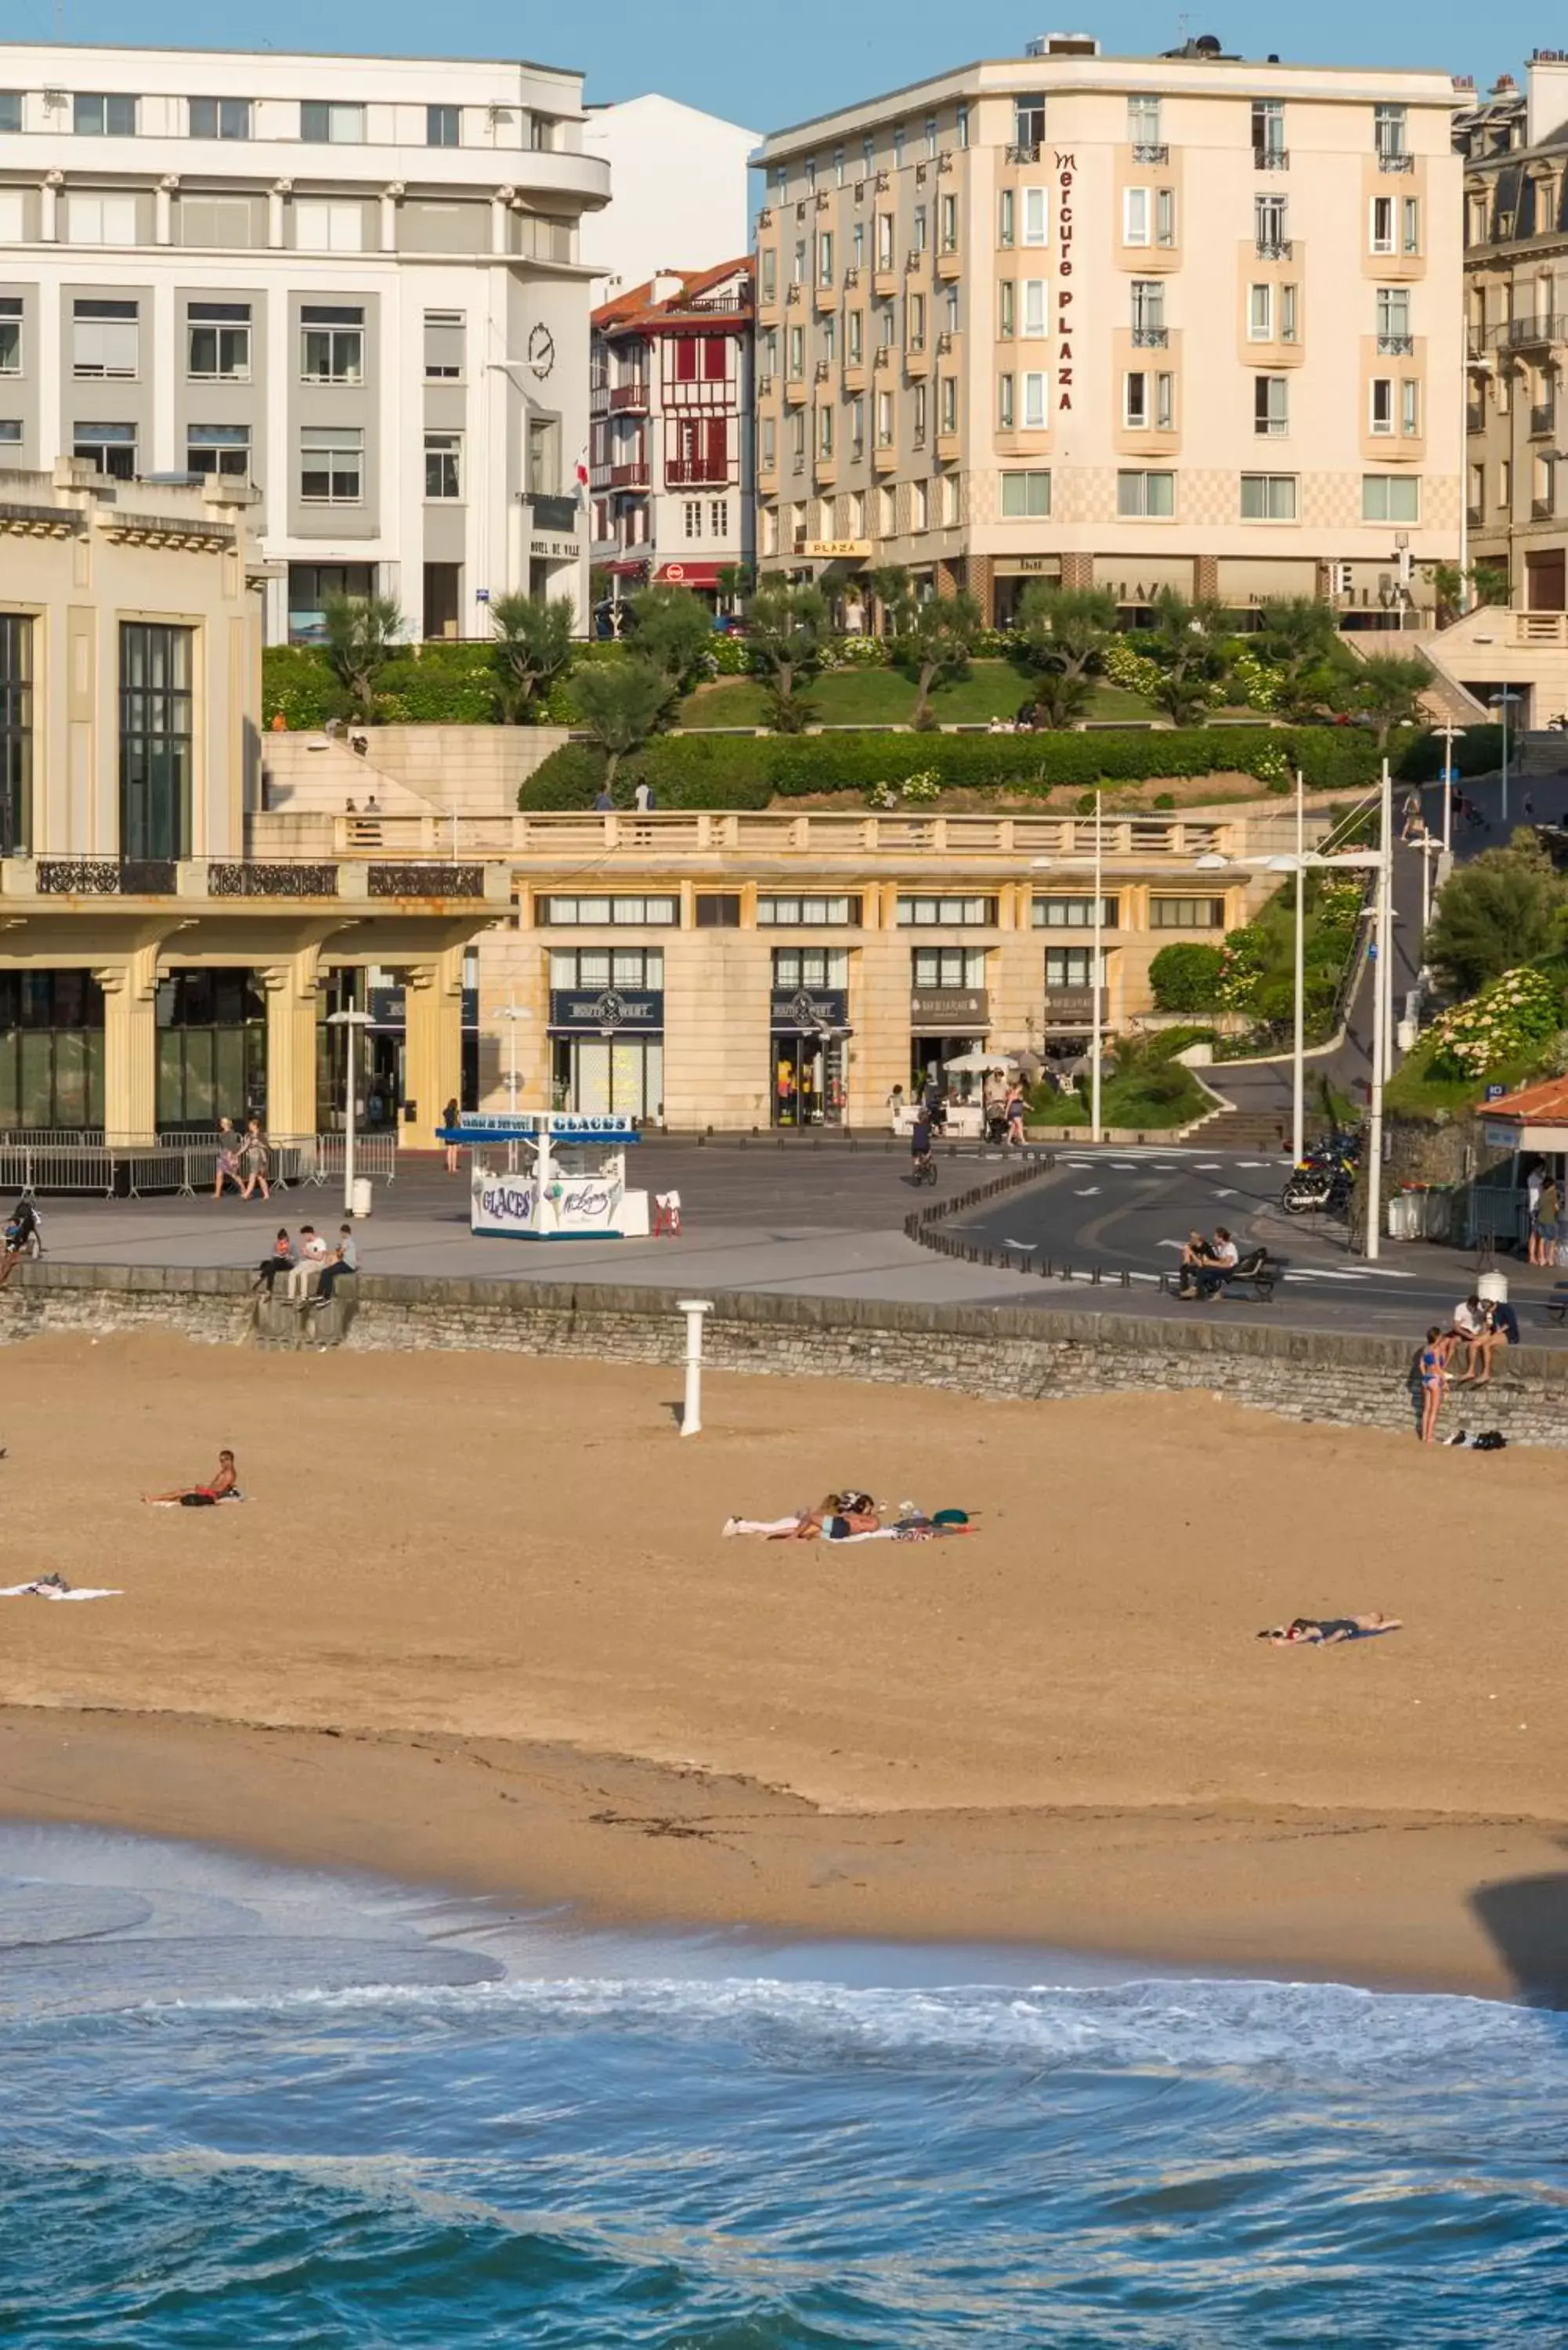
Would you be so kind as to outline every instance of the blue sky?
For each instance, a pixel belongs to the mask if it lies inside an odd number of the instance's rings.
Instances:
[[[1547,8],[1494,5],[1479,19],[1457,0],[1433,0],[1419,11],[1369,7],[1364,0],[1317,0],[1316,6],[1195,6],[1184,20],[1176,8],[1137,0],[1106,7],[1072,0],[591,0],[580,8],[447,6],[437,9],[408,0],[338,0],[330,11],[296,0],[218,10],[186,0],[140,0],[131,32],[125,0],[60,0],[68,39],[198,46],[217,36],[219,45],[523,56],[587,69],[590,99],[614,99],[653,88],[761,130],[779,127],[841,103],[977,57],[1014,55],[1033,33],[1058,28],[1096,31],[1108,50],[1140,52],[1173,46],[1184,30],[1218,33],[1228,47],[1302,61],[1429,65],[1492,79],[1501,69],[1519,73],[1530,47],[1563,37]],[[49,37],[57,19],[55,0],[0,0],[0,39]]]

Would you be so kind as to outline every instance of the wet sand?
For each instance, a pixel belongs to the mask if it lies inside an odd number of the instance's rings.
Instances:
[[[790,1931],[1032,1939],[1185,1962],[1494,1990],[1568,1977],[1568,1734],[1559,1692],[1568,1607],[1559,1559],[1563,1462],[1550,1452],[1431,1453],[1381,1433],[1290,1426],[1199,1395],[1004,1405],[840,1383],[710,1377],[702,1437],[683,1444],[672,1429],[678,1376],[660,1370],[455,1355],[273,1357],[169,1341],[51,1339],[0,1350],[4,1583],[50,1569],[126,1595],[84,1607],[21,1600],[0,1606],[0,1812],[229,1841],[271,1855],[580,1905],[601,1918],[756,1925]],[[774,1516],[846,1482],[981,1513],[968,1541],[832,1547],[722,1540],[732,1509]],[[1252,1635],[1284,1616],[1378,1608],[1405,1617],[1405,1631],[1338,1651],[1274,1652]],[[208,1470],[232,1443],[251,1503],[218,1512],[148,1510],[138,1493]]]

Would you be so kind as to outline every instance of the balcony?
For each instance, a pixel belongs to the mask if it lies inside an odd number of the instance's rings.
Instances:
[[[1470,404],[1467,406],[1465,422],[1467,435],[1481,434],[1485,428],[1485,409],[1481,404]]]
[[[1169,144],[1162,142],[1135,142],[1132,150],[1134,161],[1139,163],[1162,165],[1168,163],[1169,159]]]
[[[831,363],[826,359],[821,359],[815,363],[814,379],[816,383],[821,384],[828,381],[831,374]]]
[[[863,352],[846,357],[842,372],[842,387],[846,393],[857,393],[864,390],[866,376],[866,369]]]
[[[936,274],[940,282],[950,283],[961,277],[962,266],[961,255],[957,244],[944,246],[939,253],[936,261]]]
[[[1293,242],[1287,238],[1266,235],[1258,235],[1255,240],[1255,249],[1258,258],[1287,261],[1292,258],[1293,250]]]
[[[1375,150],[1376,166],[1379,172],[1391,174],[1406,174],[1414,172],[1415,160],[1411,154],[1380,147]]]
[[[1554,501],[1550,497],[1533,497],[1531,505],[1531,516],[1533,521],[1547,521],[1552,519],[1554,513]]]
[[[923,342],[909,346],[904,354],[904,368],[906,375],[915,379],[923,379],[929,373],[929,356]]]
[[[939,462],[945,463],[956,462],[961,452],[961,437],[956,425],[939,427],[935,441],[935,453]]]
[[[838,464],[836,453],[819,452],[815,462],[814,473],[816,484],[824,488],[830,488],[836,484],[838,470]]]
[[[1542,404],[1533,404],[1530,411],[1530,437],[1552,437],[1555,431],[1555,409],[1553,401]]]
[[[614,490],[646,490],[649,485],[649,465],[645,458],[613,465],[609,468],[609,486]]]
[[[878,370],[886,370],[891,369],[893,355],[893,346],[887,344],[882,344],[877,347],[874,356],[874,368]]]
[[[82,858],[39,858],[33,871],[38,895],[87,896],[175,896],[178,883],[178,868],[173,859]]]
[[[1568,340],[1568,314],[1542,313],[1531,317],[1511,319],[1495,330],[1494,339],[1499,346],[1512,348],[1549,345]]]
[[[815,291],[815,305],[817,312],[830,314],[836,308],[838,297],[836,288],[831,280],[819,281]]]
[[[905,267],[906,274],[918,274],[924,270],[929,257],[927,249],[923,247],[910,249],[906,257]]]
[[[803,377],[791,377],[785,382],[785,401],[790,408],[798,408],[805,403],[807,394],[807,387]]]
[[[1168,345],[1168,329],[1164,324],[1135,323],[1131,331],[1132,345],[1136,348],[1166,348]]]
[[[758,376],[756,385],[757,397],[762,400],[770,398],[774,391],[776,381],[774,374],[771,372],[764,372]]]
[[[879,475],[896,471],[898,463],[897,450],[891,442],[878,442],[873,452],[873,468]]]
[[[608,405],[612,412],[646,412],[649,405],[649,389],[648,380],[639,379],[632,381],[612,386],[609,391]]]
[[[1379,333],[1376,338],[1376,349],[1380,356],[1412,356],[1415,348],[1415,339],[1412,334],[1400,332]]]
[[[732,471],[727,460],[711,461],[704,457],[684,460],[667,460],[665,466],[665,479],[668,486],[676,488],[710,487],[726,487],[732,484]]]
[[[873,293],[877,299],[894,299],[899,289],[899,281],[892,256],[888,255],[879,256],[873,274]]]
[[[859,265],[851,265],[845,272],[844,282],[845,291],[851,291],[859,286],[862,272]]]
[[[1473,529],[1482,527],[1484,521],[1484,509],[1479,504],[1469,504],[1466,509],[1467,525]]]
[[[1007,163],[1016,165],[1031,165],[1039,163],[1041,153],[1041,142],[1037,140],[1010,144],[1005,151],[1005,160]]]
[[[1288,170],[1290,159],[1288,150],[1282,147],[1253,147],[1253,168],[1260,172]]]

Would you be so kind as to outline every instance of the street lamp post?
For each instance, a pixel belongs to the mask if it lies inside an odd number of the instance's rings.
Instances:
[[[509,1003],[499,1009],[497,1016],[507,1023],[508,1041],[508,1064],[506,1079],[509,1110],[514,1117],[518,1109],[517,1094],[521,1080],[517,1067],[517,1023],[532,1017],[531,1008]],[[508,1143],[508,1171],[515,1171],[517,1145],[514,1141]]]
[[[1296,773],[1296,841],[1295,915],[1293,955],[1293,1165],[1300,1165],[1304,1154],[1304,889],[1305,866],[1304,823],[1304,779],[1299,766]]]
[[[1501,711],[1501,822],[1506,829],[1509,816],[1509,744],[1508,716],[1509,705],[1521,700],[1521,696],[1504,687],[1489,698],[1489,705]]]
[[[1456,726],[1450,717],[1446,719],[1439,732],[1445,743],[1443,779],[1443,813],[1442,847],[1445,853],[1451,852],[1452,808],[1454,781],[1453,771],[1453,743],[1458,736],[1465,732],[1464,728]]]
[[[350,1006],[327,1015],[327,1024],[344,1027],[347,1031],[347,1074],[343,1207],[346,1217],[354,1215],[358,1066],[355,1033],[370,1025],[370,1014]]]
[[[1031,861],[1034,869],[1088,869],[1092,872],[1094,897],[1091,961],[1091,1140],[1096,1144],[1102,1140],[1102,1082],[1104,1016],[1101,986],[1104,947],[1103,837],[1103,811],[1100,795],[1096,794],[1094,856],[1092,859],[1036,858]]]
[[[1365,1253],[1369,1262],[1379,1256],[1384,1088],[1386,1081],[1388,1055],[1387,1013],[1391,1001],[1391,960],[1392,785],[1387,759],[1383,762],[1380,792],[1380,842],[1377,866],[1373,1057],[1367,1144],[1366,1220]]]

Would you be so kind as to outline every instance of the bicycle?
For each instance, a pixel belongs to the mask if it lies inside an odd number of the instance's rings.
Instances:
[[[938,1167],[934,1153],[928,1152],[913,1160],[913,1181],[918,1186],[923,1185],[935,1186],[938,1180]]]

